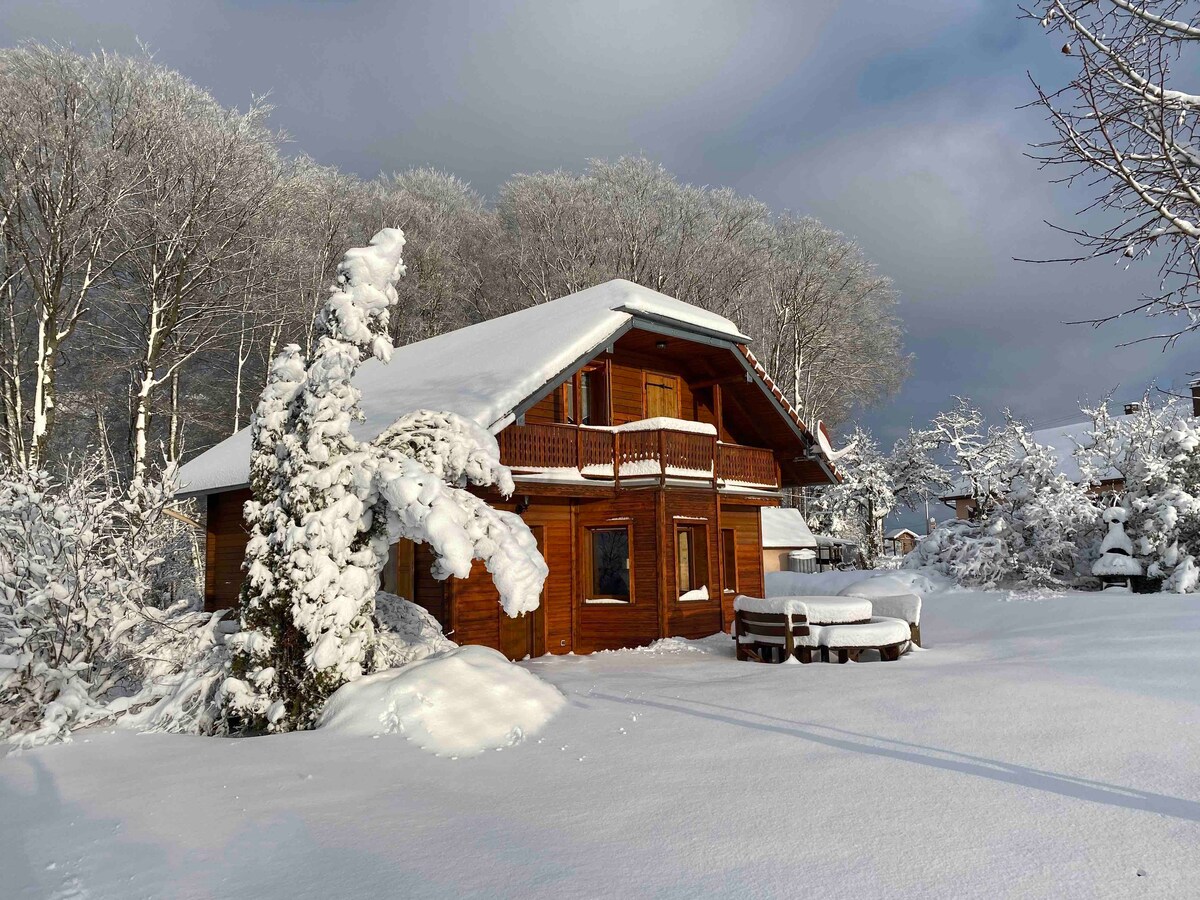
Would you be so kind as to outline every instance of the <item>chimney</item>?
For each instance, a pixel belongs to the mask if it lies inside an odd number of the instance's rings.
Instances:
[[[1200,378],[1191,383],[1192,403],[1193,410],[1192,414],[1196,417],[1200,417]]]
[[[1141,402],[1131,402],[1124,405],[1124,415],[1133,415],[1141,411]]]

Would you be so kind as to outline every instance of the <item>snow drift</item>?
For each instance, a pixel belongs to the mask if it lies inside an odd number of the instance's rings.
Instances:
[[[567,703],[564,696],[556,689],[492,649],[480,646],[466,646],[347,683],[331,696],[316,726],[348,734],[363,735],[401,734],[421,748],[439,755],[470,756],[492,749],[515,745],[538,731]]]
[[[865,597],[911,593],[926,594],[944,590],[946,586],[944,579],[941,584],[923,573],[908,570],[850,570],[815,573],[799,573],[786,571],[765,573],[765,586],[768,597],[791,596],[801,597],[806,596],[851,595],[847,589],[858,584],[862,589],[852,595]],[[875,580],[884,582],[878,590],[866,587],[865,582]]]

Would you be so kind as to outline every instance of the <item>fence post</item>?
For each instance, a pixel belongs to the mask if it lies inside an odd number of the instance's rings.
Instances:
[[[663,429],[659,429],[658,434],[659,463],[660,467],[660,486],[665,488],[667,463],[666,456],[666,431]]]
[[[620,433],[615,430],[612,434],[612,458],[614,478],[614,490],[619,490],[620,486]]]

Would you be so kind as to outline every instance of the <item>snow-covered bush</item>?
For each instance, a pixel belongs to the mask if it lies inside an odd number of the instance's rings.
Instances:
[[[396,595],[381,591],[376,594],[375,611],[378,622],[375,662],[378,669],[394,668],[431,655],[453,649],[459,646],[444,636],[441,626],[430,613],[418,605]]]
[[[108,708],[114,714],[124,713],[118,724],[141,731],[207,734],[217,730],[214,700],[219,685],[229,675],[229,655],[224,642],[236,623],[230,619],[228,609],[213,613],[146,610],[149,622],[142,630],[135,665],[139,687],[136,693],[112,701]]]
[[[989,502],[972,521],[953,520],[940,525],[905,558],[906,568],[927,567],[962,584],[991,587],[1007,583],[1040,586],[1068,584],[1088,560],[1082,550],[1092,545],[1091,530],[1095,527],[1098,511],[1085,488],[1070,481],[1057,467],[1057,460],[1050,448],[1037,444],[1024,426],[1010,419],[1004,431],[1010,448],[1007,464],[992,468],[986,482]]]
[[[396,299],[395,282],[404,273],[402,232],[383,228],[366,247],[347,251],[318,322],[318,337],[311,360],[289,345],[274,362],[252,424],[251,501],[246,508],[250,534],[246,556],[246,579],[239,605],[241,630],[230,638],[231,674],[217,689],[223,713],[219,729],[284,731],[312,727],[331,693],[379,667],[374,603],[389,544],[399,538],[428,543],[436,556],[435,577],[468,576],[473,558],[484,560],[509,615],[536,609],[547,570],[531,533],[518,516],[495,510],[463,487],[470,484],[512,493],[511,475],[500,463],[497,441],[478,425],[456,416],[422,411],[406,416],[369,444],[354,439],[349,426],[360,417],[359,392],[350,379],[369,356],[386,362],[393,350],[386,323]]]
[[[330,699],[317,725],[346,734],[369,735],[401,734],[421,748],[440,755],[473,756],[490,749],[512,746],[535,734],[567,704],[562,692],[520,666],[511,664],[499,651],[483,646],[464,646],[393,670],[376,673],[343,686]]]
[[[1195,592],[1200,586],[1200,471],[1200,428],[1194,420],[1180,420],[1165,430],[1155,452],[1143,457],[1136,470],[1125,502],[1132,512],[1130,533],[1134,538],[1135,554],[1148,560],[1146,575],[1163,579],[1163,590],[1182,593]]]
[[[138,498],[121,491],[107,479],[101,459],[92,457],[56,477],[43,470],[17,468],[0,471],[0,737],[31,745],[67,737],[73,729],[118,713],[125,707],[111,705],[116,694],[137,690],[146,671],[145,644],[159,627],[178,617],[185,603],[159,609],[163,602],[154,592],[154,574],[161,562],[159,551],[176,536],[174,527],[162,528],[162,508],[168,490],[150,486]]]
[[[1026,585],[1053,586],[1069,583],[1076,574],[1085,570],[1088,561],[1080,551],[1084,545],[1090,545],[1089,534],[1096,526],[1099,512],[1084,486],[1076,484],[1059,471],[1057,458],[1050,448],[1036,443],[1024,426],[1010,421],[1008,428],[1018,449],[1004,476],[1007,491],[991,515],[1005,522],[1014,580]]]
[[[948,578],[959,584],[993,587],[1009,578],[1013,566],[1007,524],[1002,518],[990,519],[975,521],[954,519],[941,523],[904,558],[903,568],[908,569],[924,569]]]

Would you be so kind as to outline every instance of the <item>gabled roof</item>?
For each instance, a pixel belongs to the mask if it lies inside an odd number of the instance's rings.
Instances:
[[[453,412],[475,420],[495,435],[581,366],[634,327],[728,348],[740,359],[750,379],[756,380],[807,448],[816,446],[811,435],[775,386],[763,380],[764,373],[745,346],[749,340],[731,320],[623,279],[616,279],[553,301],[397,348],[387,364],[372,359],[361,366],[352,383],[360,390],[364,420],[353,425],[351,431],[360,441],[373,439],[403,415],[421,409]],[[250,430],[244,429],[182,466],[179,477],[182,493],[205,493],[243,486],[249,480]],[[822,458],[822,467],[833,471]]]
[[[1034,430],[1030,436],[1036,444],[1045,446],[1052,450],[1055,457],[1057,470],[1074,483],[1079,483],[1083,476],[1074,454],[1078,445],[1089,445],[1088,433],[1093,426],[1092,420]],[[969,482],[959,480],[951,487],[951,492],[940,499],[947,500],[969,497]],[[1113,469],[1100,474],[1101,480],[1117,479],[1121,477],[1120,473]],[[1116,422],[1134,418],[1128,415],[1112,416]]]
[[[1032,430],[1030,435],[1035,443],[1050,448],[1056,456],[1056,470],[1077,484],[1083,481],[1083,475],[1075,454],[1077,447],[1091,447],[1090,433],[1094,423],[1090,420]],[[943,496],[942,500],[953,500],[968,497],[969,484],[965,481],[958,481],[953,486],[950,493]],[[1123,479],[1121,473],[1115,467],[1099,473],[1099,480],[1103,482]],[[1175,409],[1180,416],[1187,416],[1187,404],[1177,399],[1168,401],[1165,410]],[[1136,414],[1111,415],[1113,422],[1128,422],[1135,418]]]
[[[918,539],[922,536],[907,528],[898,528],[890,531],[885,535],[885,539],[893,540],[897,539],[906,534]]]
[[[766,507],[762,508],[762,547],[767,548],[816,548],[819,543],[809,528],[800,510],[793,508]]]

